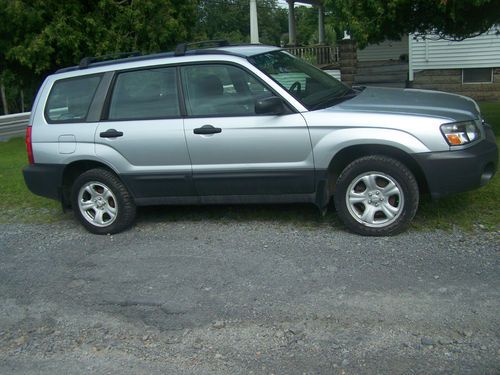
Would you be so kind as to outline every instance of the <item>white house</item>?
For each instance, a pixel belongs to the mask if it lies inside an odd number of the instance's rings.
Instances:
[[[425,39],[409,36],[409,81],[412,87],[438,89],[459,93],[481,99],[500,99],[500,37],[493,28],[487,33],[461,41],[451,41],[439,39],[432,35],[428,35]]]
[[[358,73],[363,74],[360,70],[369,63],[388,61],[403,63],[408,62],[407,86],[416,88],[433,89],[463,94],[481,100],[489,100],[500,99],[500,37],[494,28],[487,33],[461,41],[452,41],[440,39],[430,34],[424,38],[411,35],[405,37],[400,41],[385,41],[379,44],[369,46],[362,50],[358,50]]]

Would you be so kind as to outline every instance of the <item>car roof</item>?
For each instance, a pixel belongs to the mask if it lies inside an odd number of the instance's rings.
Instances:
[[[80,66],[67,67],[57,70],[56,73],[61,73],[75,71],[82,69],[126,63],[166,58],[199,55],[232,55],[246,58],[272,51],[280,50],[281,48],[274,46],[255,44],[242,44],[240,45],[223,45],[214,47],[186,50],[186,45],[182,45],[181,53],[178,52],[179,45],[175,52],[167,52],[145,55],[140,55],[137,53],[125,53],[103,56],[104,58],[112,56],[128,55],[128,57],[101,61],[99,57],[87,57],[81,60]]]

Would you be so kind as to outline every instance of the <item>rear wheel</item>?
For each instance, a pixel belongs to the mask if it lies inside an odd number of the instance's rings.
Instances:
[[[74,213],[77,218],[85,227],[89,231],[96,234],[111,234],[120,232],[129,227],[134,221],[136,209],[132,197],[124,185],[112,172],[102,169],[93,169],[84,173],[77,178],[73,185],[71,199]]]
[[[384,236],[398,234],[407,227],[413,218],[418,207],[419,196],[418,185],[411,171],[401,162],[386,156],[375,155],[361,158],[354,161],[346,167],[337,180],[334,201],[339,216],[348,229],[358,234],[374,236]]]

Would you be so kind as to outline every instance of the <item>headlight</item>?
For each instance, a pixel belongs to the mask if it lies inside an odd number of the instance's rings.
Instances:
[[[474,121],[466,121],[464,122],[450,123],[441,125],[440,129],[446,140],[449,145],[452,146],[464,145],[472,142],[479,138],[480,133],[478,128]]]

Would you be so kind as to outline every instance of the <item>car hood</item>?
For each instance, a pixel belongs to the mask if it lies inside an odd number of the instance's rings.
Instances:
[[[458,95],[435,91],[412,89],[400,89],[376,87],[367,87],[354,98],[346,101],[332,108],[353,111],[402,114],[422,115],[450,119],[456,121],[462,121],[479,118],[480,114],[476,103],[470,98]]]

